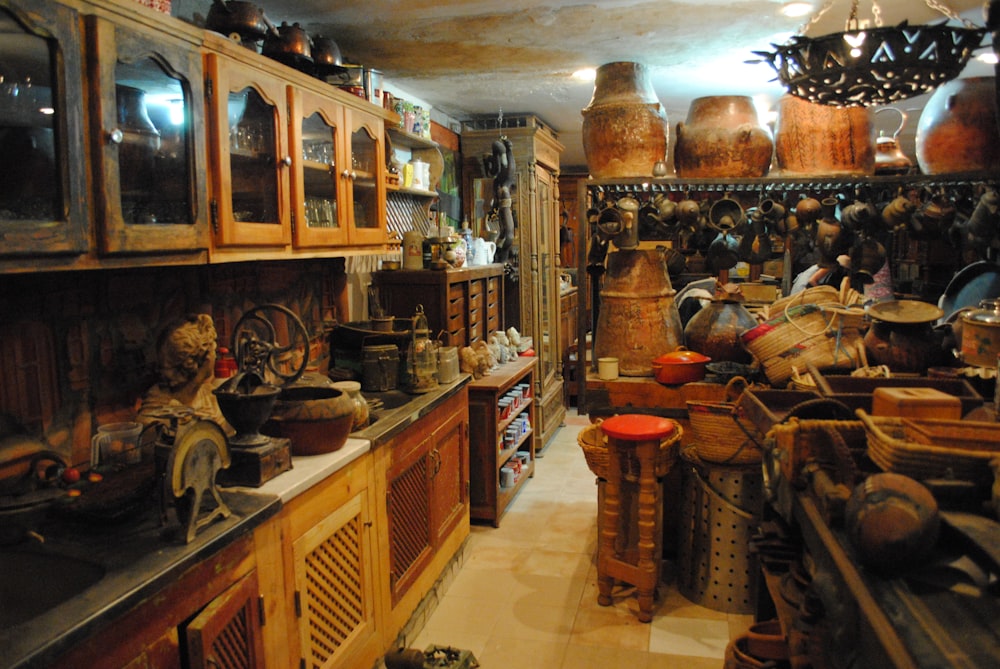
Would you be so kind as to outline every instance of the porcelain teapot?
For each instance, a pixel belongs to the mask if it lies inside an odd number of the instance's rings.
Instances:
[[[496,250],[496,246],[495,242],[486,240],[482,238],[473,238],[469,260],[470,265],[479,266],[492,264]]]

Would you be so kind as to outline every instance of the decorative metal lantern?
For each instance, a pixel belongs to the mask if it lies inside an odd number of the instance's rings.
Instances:
[[[942,23],[931,25],[910,25],[905,21],[893,27],[881,27],[881,12],[876,1],[872,2],[877,27],[861,30],[857,16],[858,0],[852,0],[852,7],[845,31],[812,38],[801,35],[794,36],[784,45],[771,45],[776,51],[753,51],[763,59],[749,62],[766,62],[774,69],[788,93],[815,103],[841,107],[884,105],[931,91],[960,74],[975,49],[979,47],[986,30],[963,20],[964,28],[950,27]],[[943,13],[948,19],[960,20],[955,13],[935,0],[926,0],[928,6]],[[810,22],[814,22],[833,4],[830,0]]]
[[[420,393],[430,391],[436,388],[438,384],[437,375],[437,353],[434,341],[430,337],[429,325],[422,305],[417,305],[415,314],[412,320],[412,334],[406,362],[408,382],[408,389],[412,392]]]

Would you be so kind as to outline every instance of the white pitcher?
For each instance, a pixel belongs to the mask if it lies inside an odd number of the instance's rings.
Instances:
[[[482,238],[474,238],[472,244],[472,264],[479,266],[492,264],[496,249],[496,245],[493,241],[488,241]]]

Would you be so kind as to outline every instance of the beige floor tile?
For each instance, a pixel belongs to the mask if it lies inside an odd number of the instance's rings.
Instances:
[[[451,596],[446,594],[431,615],[420,635],[427,631],[443,634],[455,634],[467,636],[479,636],[488,637],[493,631],[500,618],[500,606],[490,605],[479,599]]]
[[[583,646],[570,644],[567,649],[561,669],[646,669],[649,658],[649,654],[645,652],[620,648],[592,646]]]
[[[593,608],[580,607],[573,625],[571,640],[572,645],[600,646],[645,651],[649,648],[650,624],[639,622],[634,613],[617,606]]]
[[[648,653],[648,657],[646,669],[721,669],[722,663],[719,659],[702,657]]]
[[[481,655],[476,655],[481,669],[557,669],[563,665],[563,660],[568,646],[565,641],[543,641],[519,638],[512,634],[500,634],[490,639]]]
[[[515,590],[512,586],[512,581],[516,581],[517,576],[506,573],[503,578],[498,578],[496,570],[492,569],[479,569],[466,566],[460,570],[448,588],[446,594],[446,598],[458,597],[486,602],[502,603],[507,601],[514,596]]]
[[[571,579],[576,578],[583,579],[587,576],[590,566],[591,558],[589,553],[583,552],[572,552],[537,548],[518,563],[517,572],[541,575],[557,576]]]
[[[506,601],[510,601],[519,606],[546,606],[572,609],[575,611],[580,605],[582,595],[586,582],[585,578],[567,578],[559,576],[519,573],[515,572],[512,579],[504,583],[512,594]]]
[[[653,620],[651,624],[649,647],[650,652],[665,654],[705,657],[722,659],[729,640],[729,626],[727,621],[710,620],[669,616],[663,616]]]
[[[497,624],[493,630],[493,638],[511,635],[516,639],[564,643],[569,642],[576,610],[575,606],[566,607],[541,605],[528,598],[515,598],[513,601],[497,606]]]

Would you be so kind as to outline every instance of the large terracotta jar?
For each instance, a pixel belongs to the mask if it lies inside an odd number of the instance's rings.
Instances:
[[[924,174],[937,174],[994,170],[1000,165],[1000,131],[998,127],[995,77],[972,77],[949,81],[937,88],[928,100],[920,117],[915,136],[917,161]]]
[[[593,96],[588,106],[583,109],[582,140],[590,175],[596,179],[645,176],[652,176],[654,163],[666,160],[669,129],[667,117],[655,94],[647,68],[642,64],[631,62],[613,62],[600,66],[597,71]]]
[[[746,364],[753,362],[753,357],[743,346],[740,336],[743,332],[757,326],[757,320],[739,301],[717,297],[713,301],[696,312],[690,319],[684,329],[684,337],[687,347],[710,357],[716,362],[727,361]]]
[[[842,108],[813,103],[787,93],[780,98],[774,138],[777,167],[784,175],[874,175],[875,155],[872,118],[868,109],[863,107],[848,107]]]
[[[729,95],[700,97],[692,101],[686,120],[677,124],[676,143],[674,151],[674,162],[678,177],[695,178],[753,178],[767,175],[772,161],[774,145],[771,131],[760,124],[752,99],[748,96]]]
[[[600,292],[600,303],[594,345],[594,359],[609,357],[619,358],[619,373],[623,376],[653,376],[652,360],[663,353],[674,350],[683,343],[683,328],[677,307],[665,260],[665,249],[638,249],[633,250],[621,250],[608,254],[603,286]]]

